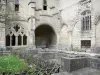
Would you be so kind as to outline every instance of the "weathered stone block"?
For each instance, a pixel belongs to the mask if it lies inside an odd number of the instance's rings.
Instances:
[[[61,60],[61,70],[70,72],[83,68],[87,67],[87,58],[83,57],[83,58],[78,57],[80,58],[69,58],[63,57]]]

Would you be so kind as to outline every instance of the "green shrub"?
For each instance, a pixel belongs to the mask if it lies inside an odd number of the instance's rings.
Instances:
[[[23,70],[27,69],[27,67],[28,65],[23,61],[18,58],[19,57],[13,56],[3,56],[1,57],[0,58],[0,72],[13,73],[23,71]]]

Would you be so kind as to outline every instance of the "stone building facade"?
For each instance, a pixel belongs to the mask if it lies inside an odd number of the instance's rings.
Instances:
[[[4,10],[9,10],[8,11],[4,11],[6,15],[8,13],[10,18],[6,18],[4,21],[6,22],[4,23],[0,23],[0,48],[12,48],[14,49],[26,47],[29,49],[42,48],[49,48],[66,49],[68,50],[73,49],[77,49],[89,51],[93,50],[98,47],[99,49],[100,45],[100,33],[99,35],[100,27],[99,23],[100,17],[99,10],[98,5],[99,7],[100,1],[98,0],[79,0],[75,1],[71,0],[70,1],[62,0],[7,0],[6,4],[3,0],[1,0],[1,4],[2,2],[4,6],[3,5]]]

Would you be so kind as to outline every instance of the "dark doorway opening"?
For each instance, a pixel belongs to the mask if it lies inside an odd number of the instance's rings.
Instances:
[[[42,25],[38,27],[37,27],[35,31],[35,44],[37,48],[48,48],[55,47],[56,46],[56,42],[57,38],[55,33],[53,29],[51,29],[53,28],[48,25]]]

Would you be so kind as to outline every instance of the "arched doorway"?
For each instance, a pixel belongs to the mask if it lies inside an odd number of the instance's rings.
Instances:
[[[40,26],[36,28],[35,33],[35,44],[37,48],[51,48],[56,46],[57,37],[53,29],[51,29],[53,28],[48,25],[40,25]]]

